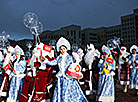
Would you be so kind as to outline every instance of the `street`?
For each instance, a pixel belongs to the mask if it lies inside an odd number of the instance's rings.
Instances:
[[[115,102],[138,102],[138,96],[135,95],[135,90],[133,89],[128,89],[128,92],[126,93],[123,92],[123,86],[122,86],[118,84],[116,84],[115,87]],[[94,94],[95,95],[86,96],[89,102],[96,102],[96,95]]]

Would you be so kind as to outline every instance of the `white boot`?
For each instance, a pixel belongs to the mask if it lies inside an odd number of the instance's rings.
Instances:
[[[90,90],[86,90],[86,95],[90,95],[91,91],[90,93]]]
[[[127,90],[127,86],[126,84],[123,92],[125,92],[126,94]]]

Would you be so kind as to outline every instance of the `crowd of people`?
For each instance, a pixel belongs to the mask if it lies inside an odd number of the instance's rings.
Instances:
[[[89,95],[96,94],[96,102],[115,102],[115,83],[119,83],[120,85],[124,86],[124,90],[121,90],[125,93],[127,92],[128,88],[136,90],[136,95],[138,95],[138,48],[135,44],[130,48],[130,52],[131,53],[127,52],[127,47],[123,45],[119,46],[117,51],[106,45],[102,46],[100,51],[92,44],[87,44],[85,51],[81,48],[77,49],[78,50],[73,51],[69,42],[65,38],[61,37],[56,44],[56,52],[52,51],[53,50],[51,46],[39,42],[32,51],[32,56],[26,60],[23,49],[19,45],[14,46],[10,45],[7,49],[3,48],[0,49],[0,97],[6,99],[6,102],[66,102],[88,102],[86,96]]]

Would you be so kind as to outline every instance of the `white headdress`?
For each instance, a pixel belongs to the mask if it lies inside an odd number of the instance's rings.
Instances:
[[[57,48],[58,53],[60,50],[60,46],[64,45],[65,46],[67,47],[67,50],[70,50],[71,48],[70,44],[65,38],[61,37],[57,42],[56,46]]]
[[[17,44],[15,47],[15,53],[21,53],[19,54],[24,55],[24,51],[20,48],[22,47],[19,47]]]
[[[130,49],[131,54],[132,52],[132,50],[135,49],[137,53],[138,51],[138,47],[135,45],[133,45]]]
[[[105,53],[111,54],[110,49],[104,45],[102,47],[102,52],[107,52]]]
[[[9,45],[8,50],[9,51],[12,53],[14,53],[15,50],[14,49],[11,45],[10,47]]]

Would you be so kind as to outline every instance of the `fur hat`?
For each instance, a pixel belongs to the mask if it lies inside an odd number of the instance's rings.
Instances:
[[[10,46],[9,45],[8,50],[9,52],[14,53],[15,52],[14,47]]]

